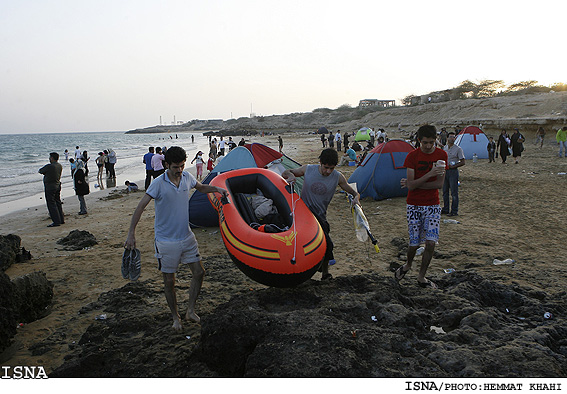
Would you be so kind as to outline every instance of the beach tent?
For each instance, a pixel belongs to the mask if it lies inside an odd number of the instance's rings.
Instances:
[[[209,184],[211,180],[219,174],[236,169],[249,168],[262,168],[266,167],[271,170],[280,174],[286,169],[300,167],[300,164],[294,161],[285,155],[274,150],[262,144],[256,143],[240,146],[227,153],[223,158],[205,178],[201,183],[205,184]],[[218,226],[218,214],[211,204],[206,194],[196,191],[190,196],[189,205],[189,219],[191,227],[214,227]],[[300,193],[303,182],[303,178],[298,178],[294,187],[296,192]]]
[[[403,164],[408,153],[414,150],[414,147],[405,141],[392,139],[387,142],[378,145],[368,153],[362,164],[353,172],[348,181],[350,183],[356,183],[358,191],[362,198],[367,197],[371,197],[376,200],[382,200],[387,198],[407,196],[407,188],[401,188],[400,183],[401,179],[406,177],[407,171]]]
[[[476,153],[479,159],[488,159],[488,155],[487,146],[489,142],[488,138],[480,128],[473,126],[468,126],[461,131],[456,137],[455,144],[461,147],[464,152],[466,160],[472,160],[475,153]]]
[[[317,134],[328,134],[329,132],[327,128],[326,127],[322,127],[318,129]]]
[[[357,131],[355,138],[355,141],[367,141],[371,140],[371,138],[370,134],[372,130],[370,128],[364,127]]]

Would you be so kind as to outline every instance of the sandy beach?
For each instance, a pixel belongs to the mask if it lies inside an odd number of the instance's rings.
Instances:
[[[14,265],[5,272],[12,278],[35,271],[43,271],[54,285],[53,303],[46,317],[18,328],[13,345],[0,356],[1,365],[42,365],[49,374],[66,364],[56,375],[65,376],[269,376],[268,356],[248,359],[245,369],[214,369],[204,353],[217,354],[207,339],[214,337],[209,325],[216,321],[234,329],[238,319],[231,315],[226,303],[268,306],[270,297],[288,297],[298,302],[269,310],[287,314],[304,310],[301,295],[324,298],[320,309],[341,310],[344,326],[326,320],[332,317],[325,315],[318,320],[318,330],[338,332],[352,323],[351,334],[363,341],[365,332],[373,332],[371,316],[406,316],[402,321],[392,321],[386,339],[412,326],[412,332],[403,335],[416,347],[422,346],[423,352],[405,364],[398,360],[412,357],[392,344],[383,365],[376,361],[372,370],[361,349],[348,346],[356,361],[335,370],[315,369],[311,373],[295,372],[296,376],[508,376],[565,377],[567,353],[566,292],[567,269],[562,261],[567,214],[564,208],[567,159],[557,157],[551,132],[542,150],[533,145],[534,135],[527,134],[526,149],[519,164],[507,164],[469,161],[461,170],[459,224],[442,223],[440,240],[428,276],[441,285],[439,290],[417,288],[415,267],[399,285],[393,279],[393,270],[403,262],[407,230],[404,198],[379,201],[364,199],[362,205],[381,251],[378,255],[369,243],[356,240],[350,211],[345,196],[337,191],[328,211],[337,264],[329,268],[334,277],[330,284],[320,283],[320,273],[297,289],[270,289],[251,280],[235,268],[226,253],[218,228],[194,229],[207,273],[197,309],[203,320],[202,327],[188,322],[181,334],[172,332],[161,280],[153,253],[153,203],[149,205],[137,228],[137,244],[142,254],[142,277],[132,285],[120,275],[122,249],[133,211],[144,193],[101,192],[87,195],[88,215],[79,217],[76,196],[64,198],[65,225],[47,229],[50,222],[45,205],[5,216],[0,225],[0,235],[17,234],[34,258]],[[140,332],[118,333],[119,314],[135,313],[154,322],[153,331],[147,328],[145,349],[157,362],[183,360],[180,367],[168,372],[138,358],[138,375],[109,366],[105,368],[119,372],[104,375],[101,368],[88,375],[85,355],[98,353],[85,353],[88,346],[105,349],[104,358],[125,360],[135,353],[144,353],[133,343],[141,341]],[[283,133],[285,154],[303,164],[316,164],[322,146],[317,134]],[[76,229],[90,231],[99,243],[85,250],[67,251],[55,242]],[[341,339],[334,342],[328,343],[317,337],[318,358],[304,357],[317,365],[333,354],[345,358]],[[178,299],[183,311],[190,279],[188,269],[178,276]],[[503,335],[528,333],[529,338],[507,353]],[[258,340],[253,356],[262,351],[272,355],[272,363],[281,363],[280,352]],[[482,357],[501,357],[503,366],[482,371]],[[251,140],[277,149],[277,136],[255,137]],[[444,326],[446,337],[432,339],[429,326]],[[290,328],[304,327],[296,315],[285,315]],[[414,327],[408,311],[430,325],[423,328]],[[493,266],[493,259],[515,259],[514,264]],[[356,321],[359,309],[369,308],[364,323]],[[356,167],[336,167],[348,178]],[[289,376],[295,374],[291,368],[270,376]],[[552,320],[542,318],[546,308],[553,312]],[[429,321],[424,312],[440,317],[438,322]],[[442,362],[447,359],[459,360],[461,367]],[[103,313],[109,317],[106,323],[94,319]],[[296,356],[315,353],[294,349]],[[438,369],[417,360],[424,357]],[[313,342],[297,330],[298,338]],[[152,333],[163,339],[151,343]],[[471,338],[461,343],[465,330]],[[222,323],[221,315],[235,320]],[[522,295],[521,303],[509,294]],[[402,137],[391,130],[389,138]],[[443,270],[451,268],[456,271],[449,275]],[[442,346],[444,357],[436,358]],[[530,351],[540,362],[531,360]],[[355,372],[355,365],[366,365]],[[518,363],[516,370],[510,364]]]

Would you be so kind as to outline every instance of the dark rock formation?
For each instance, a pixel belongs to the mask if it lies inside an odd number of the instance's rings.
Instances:
[[[4,271],[10,266],[15,263],[21,260],[23,257],[17,257],[23,255],[20,247],[21,239],[18,235],[10,234],[5,236],[0,234],[0,271]]]
[[[5,273],[0,273],[0,352],[8,346],[12,338],[16,333],[16,328],[19,323],[29,323],[45,316],[48,312],[48,308],[51,304],[53,296],[53,284],[47,280],[45,273],[41,272],[34,272],[11,280]]]
[[[11,264],[31,259],[31,253],[20,247],[21,239],[18,235],[0,236],[0,352],[7,348],[16,332],[18,323],[28,323],[47,315],[53,296],[53,284],[47,280],[45,273],[41,272],[34,272],[11,280],[4,272]]]
[[[65,237],[57,241],[58,244],[63,245],[65,250],[79,250],[96,245],[97,243],[96,238],[92,234],[87,231],[73,230]]]
[[[253,284],[228,261],[220,257],[214,260],[207,259],[207,280],[198,304],[202,319],[201,329],[189,323],[181,334],[171,331],[171,316],[158,299],[163,297],[162,284],[150,280],[130,284],[101,296],[98,302],[84,308],[83,313],[104,310],[109,318],[96,321],[87,329],[75,351],[50,377],[205,377],[212,376],[235,377],[564,377],[567,373],[567,324],[563,318],[567,312],[567,293],[550,295],[539,289],[504,284],[481,276],[469,269],[434,279],[442,290],[422,289],[409,280],[398,284],[393,278],[374,274],[338,277],[326,282],[311,280],[293,289],[267,288]],[[190,275],[186,270],[178,276],[182,288],[178,294],[186,296]],[[544,312],[551,312],[553,318],[545,319]]]

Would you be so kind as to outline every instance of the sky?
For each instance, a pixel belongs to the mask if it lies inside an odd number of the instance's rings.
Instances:
[[[196,119],[225,119],[247,117],[252,113],[265,116],[310,111],[319,108],[337,108],[345,103],[356,107],[360,99],[400,100],[407,96],[455,87],[465,80],[502,80],[508,84],[533,79],[544,85],[566,81],[565,28],[559,17],[567,8],[563,0],[527,2],[490,0],[463,1],[289,0],[119,0],[0,0],[0,133],[74,132],[127,130]]]

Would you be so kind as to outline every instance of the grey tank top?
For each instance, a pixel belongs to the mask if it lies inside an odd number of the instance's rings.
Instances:
[[[321,175],[319,171],[319,165],[308,165],[304,177],[304,182],[301,194],[301,198],[310,209],[315,214],[326,220],[326,214],[327,208],[333,198],[339,179],[339,173],[335,170],[328,176]]]

